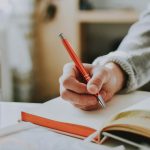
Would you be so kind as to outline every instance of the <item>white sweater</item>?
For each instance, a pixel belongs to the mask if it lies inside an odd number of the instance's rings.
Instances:
[[[99,64],[104,64],[108,62],[114,62],[118,64],[124,71],[127,75],[128,79],[127,77],[126,85],[122,92],[128,92],[133,91],[137,89],[146,85],[144,89],[149,90],[150,92],[150,6],[149,6],[146,12],[143,13],[140,18],[138,22],[132,26],[127,35],[122,42],[117,50],[117,51],[109,53],[110,54],[100,57],[99,57],[93,62],[94,64],[101,63]]]

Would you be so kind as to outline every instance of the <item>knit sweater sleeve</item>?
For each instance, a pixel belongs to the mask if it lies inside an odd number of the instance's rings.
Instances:
[[[150,81],[150,6],[149,6],[146,12],[143,13],[140,17],[138,22],[131,27],[127,35],[122,42],[117,50],[117,51],[109,53],[110,54],[100,57],[99,57],[92,63],[95,64],[104,64],[109,62],[113,62],[119,65],[125,73],[126,73],[127,77],[126,85],[122,91],[123,92],[127,93],[128,92],[133,91],[141,87]]]

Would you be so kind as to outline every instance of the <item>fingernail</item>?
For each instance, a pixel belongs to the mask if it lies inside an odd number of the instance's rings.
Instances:
[[[96,85],[93,84],[88,87],[88,91],[92,94],[95,94],[99,92],[98,89]]]

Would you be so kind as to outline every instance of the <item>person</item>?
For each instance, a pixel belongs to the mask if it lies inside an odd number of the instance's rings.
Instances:
[[[103,98],[106,102],[112,99],[115,94],[119,92],[124,93],[128,93],[145,86],[144,90],[145,89],[150,90],[150,32],[150,5],[145,13],[141,15],[137,23],[134,24],[130,29],[127,35],[123,40],[118,49],[114,52],[112,52],[104,56],[99,57],[91,64],[83,64],[91,76],[91,80],[87,84],[87,85],[83,82],[79,72],[73,63],[66,64],[63,69],[63,73],[59,80],[60,84],[60,94],[63,99],[69,101],[75,106],[81,109],[86,110],[93,110],[99,108],[99,105],[96,99],[93,95],[99,92]]]

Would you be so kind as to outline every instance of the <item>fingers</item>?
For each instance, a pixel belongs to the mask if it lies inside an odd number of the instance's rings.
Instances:
[[[84,66],[87,71],[91,76],[91,78],[88,83],[87,86],[85,83],[79,82],[81,81],[80,78],[81,75],[77,69],[74,64],[70,63],[66,65],[65,66],[63,70],[63,74],[60,78],[59,83],[60,81],[60,94],[63,99],[68,101],[72,103],[74,106],[84,110],[91,110],[100,108],[100,106],[95,96],[94,95],[100,92],[100,94],[103,98],[106,101],[110,100],[114,94],[113,90],[115,89],[113,83],[112,85],[111,78],[112,74],[110,70],[103,66],[95,66],[88,64],[84,64]]]
[[[63,88],[67,89],[80,94],[83,93],[81,94],[86,94],[88,93],[87,88],[85,83],[80,82],[80,79],[79,79],[81,75],[75,66],[76,65],[74,65],[71,63],[65,65],[63,70],[63,74],[60,78],[59,80],[60,84]],[[92,67],[92,65],[86,64],[84,64],[84,68],[85,67],[87,71],[91,71],[90,70]]]
[[[97,67],[93,70],[92,71],[93,76],[92,77],[89,81],[87,85],[87,89],[89,93],[94,94],[98,93],[101,89],[103,85],[109,81],[110,77],[109,72],[106,70],[108,69]]]
[[[62,87],[60,89],[61,96],[63,99],[68,101],[75,105],[78,105],[82,107],[94,106],[98,104],[96,97],[91,95],[83,94],[78,94],[71,91],[67,90]]]
[[[100,108],[100,106],[98,104],[94,105],[90,106],[92,105],[88,106],[83,106],[75,104],[74,105],[74,106],[83,110],[87,111],[96,110]]]
[[[99,93],[103,98],[105,102],[108,102],[113,96],[112,92],[108,91],[102,89]]]
[[[60,83],[64,88],[68,90],[73,91],[80,94],[83,93],[88,93],[86,86],[86,84],[79,82],[76,78],[72,77],[62,76],[59,81],[60,81]]]
[[[71,77],[69,76],[76,77],[77,78],[81,76],[81,75],[76,67],[73,63],[68,63],[64,66],[63,71],[63,76],[66,76]],[[92,69],[92,65],[90,64],[83,64],[87,72],[90,72]]]
[[[63,69],[63,76],[70,77],[75,77],[75,79],[78,75],[79,74],[77,69],[73,63],[69,63],[65,65]]]
[[[80,79],[80,74],[74,64],[68,63],[70,64],[65,65],[63,71],[63,75],[61,76],[59,80],[60,84],[60,94],[63,99],[68,101],[72,103],[74,106],[84,110],[93,110],[99,108],[99,105],[95,96],[89,95],[89,92],[87,90],[87,85],[84,83],[80,82],[79,77]],[[92,65],[86,64],[84,66],[88,72],[90,72],[92,68]]]

